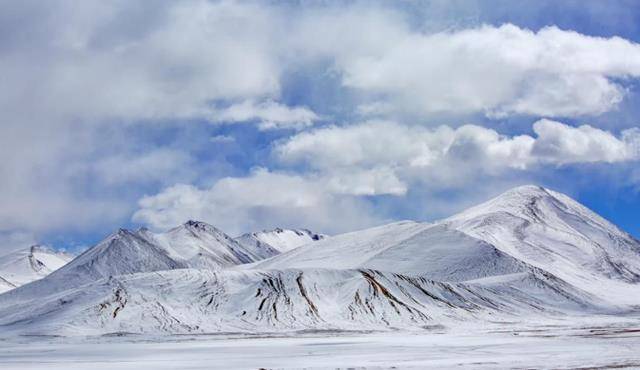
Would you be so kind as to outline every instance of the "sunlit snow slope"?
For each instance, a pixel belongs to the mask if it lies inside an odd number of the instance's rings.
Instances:
[[[489,243],[505,253],[525,263],[543,269],[575,286],[617,303],[640,304],[640,242],[625,232],[567,196],[563,194],[535,186],[526,186],[513,189],[487,202],[444,220],[442,224]]]

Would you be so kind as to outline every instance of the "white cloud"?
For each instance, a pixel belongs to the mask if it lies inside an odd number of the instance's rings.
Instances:
[[[0,231],[0,256],[10,253],[15,250],[28,248],[32,245],[36,244],[35,236],[27,232],[19,231],[9,231],[11,232]]]
[[[207,114],[207,103],[212,100],[270,96],[279,93],[281,65],[269,44],[279,23],[278,15],[266,7],[260,7],[248,3],[191,1],[160,7],[160,11],[148,9],[149,14],[161,13],[157,18],[133,20],[140,23],[138,32],[123,33],[117,29],[122,14],[135,9],[124,3],[113,3],[108,5],[61,3],[57,11],[64,15],[64,23],[53,20],[40,26],[47,32],[46,39],[36,40],[42,50],[24,49],[0,62],[12,86],[21,87],[28,81],[37,82],[38,89],[23,88],[18,93],[28,93],[39,100],[36,107],[67,116],[96,119],[114,117],[128,120],[201,117]],[[0,100],[8,102],[25,95],[12,92],[4,92],[11,97]],[[39,58],[40,63],[25,63],[25,59]]]
[[[312,111],[304,107],[289,107],[273,101],[267,101],[259,103],[252,100],[247,100],[240,103],[234,104],[223,109],[214,110],[211,114],[211,120],[215,122],[229,123],[255,121],[259,121],[259,128],[262,130],[293,128],[291,129],[300,129],[311,126],[320,118]]]
[[[0,91],[0,177],[0,229],[27,229],[38,233],[53,230],[81,230],[122,222],[128,218],[134,205],[128,203],[141,187],[192,180],[194,162],[187,156],[188,146],[168,151],[141,135],[129,135],[130,124],[184,124],[183,119],[207,119],[212,101],[278,98],[282,65],[270,44],[280,17],[269,8],[247,3],[194,1],[171,4],[135,4],[128,2],[105,3],[60,1],[43,8],[41,4],[24,2],[3,6],[0,26],[14,31],[0,34],[0,68],[3,72],[3,87]]]
[[[174,183],[219,176],[219,173],[195,174],[187,140],[170,151],[159,147],[168,139],[128,135],[132,125],[186,125],[201,120],[256,121],[261,129],[309,127],[319,120],[314,103],[322,100],[324,82],[333,87],[335,80],[356,97],[334,110],[348,114],[359,110],[372,117],[401,112],[421,114],[483,112],[491,116],[518,114],[541,114],[545,116],[595,114],[613,109],[626,93],[624,82],[640,75],[639,45],[620,38],[595,38],[551,27],[534,32],[511,25],[483,27],[428,34],[413,28],[402,12],[373,5],[280,6],[272,2],[196,1],[152,3],[59,1],[44,7],[39,3],[22,1],[4,5],[0,17],[0,36],[0,65],[3,87],[0,91],[0,230],[27,229],[39,232],[68,228],[83,229],[107,222],[117,223],[128,218],[132,208],[125,196]],[[350,195],[404,194],[416,178],[441,183],[467,183],[474,172],[494,173],[546,163],[556,165],[589,161],[617,161],[625,156],[617,139],[628,149],[638,135],[630,131],[617,138],[561,129],[561,135],[594,137],[579,146],[553,141],[543,126],[537,137],[504,137],[493,130],[476,127],[428,129],[381,123],[311,132],[310,136],[297,136],[286,145],[290,156],[280,156],[285,163],[307,163],[313,171],[298,176],[305,183],[317,181],[329,202],[355,202]],[[251,214],[248,223],[259,224],[249,204],[240,202]],[[284,96],[299,103],[292,107],[283,105]],[[102,137],[120,131],[120,141]],[[232,102],[238,103],[220,111],[214,108]],[[305,85],[308,77],[313,74],[312,86]],[[177,137],[190,129],[182,127]],[[212,141],[229,142],[220,137]]]
[[[194,177],[192,169],[192,159],[185,153],[180,151],[161,148],[145,152],[121,153],[106,157],[100,159],[91,164],[89,171],[97,176],[105,185],[129,184],[158,182],[162,184],[172,183],[177,178],[185,179]]]
[[[605,162],[612,163],[640,159],[640,132],[636,129],[625,130],[619,138],[607,131],[601,130],[588,125],[573,127],[558,122],[547,120],[540,120],[534,124],[533,129],[538,137],[532,149],[531,155],[536,157],[539,161],[560,164],[598,162]]]
[[[466,163],[472,161],[476,164],[483,164],[487,169],[494,167],[525,168],[530,162],[529,153],[534,140],[527,136],[505,137],[490,129],[473,125],[466,125],[456,129],[446,126],[431,129],[420,126],[410,126],[388,121],[371,121],[360,124],[340,127],[334,126],[298,134],[276,147],[275,151],[278,158],[285,164],[305,163],[313,169],[323,172],[331,172],[337,170],[347,173],[354,169],[392,169],[397,173],[413,168],[419,169],[442,166],[451,161]]]
[[[0,66],[7,76],[3,83],[14,88],[0,91],[0,106],[6,114],[24,112],[24,100],[39,102],[30,109],[47,114],[98,122],[108,116],[126,120],[181,118],[212,118],[210,104],[216,101],[242,101],[220,114],[232,121],[257,120],[266,128],[294,125],[306,127],[318,118],[309,108],[284,106],[277,102],[282,88],[282,80],[290,67],[330,60],[345,86],[376,97],[360,108],[365,111],[455,112],[483,112],[494,115],[519,113],[549,116],[570,116],[601,113],[612,109],[623,97],[626,90],[615,80],[640,76],[640,46],[622,38],[598,38],[550,27],[535,32],[512,25],[491,26],[428,34],[412,29],[400,12],[388,8],[359,6],[291,8],[247,2],[222,1],[218,2],[191,1],[136,8],[126,2],[105,4],[60,2],[45,23],[30,19],[38,37],[30,41],[37,47],[16,47],[0,59]],[[121,15],[137,12],[147,18],[129,19]],[[22,45],[13,39],[7,44]]]
[[[480,176],[499,176],[508,172],[520,171],[547,166],[600,162],[619,162],[639,160],[639,129],[625,130],[618,138],[609,132],[586,125],[574,127],[550,120],[540,120],[533,125],[535,137],[527,135],[510,136],[502,135],[494,130],[474,125],[465,125],[455,129],[447,126],[431,129],[419,126],[408,126],[388,121],[371,121],[356,125],[340,127],[334,126],[297,134],[275,148],[278,159],[285,165],[307,165],[311,172],[333,184],[332,190],[344,193],[373,195],[378,194],[403,194],[412,186],[421,183],[437,189],[449,186],[469,186]]]
[[[407,111],[423,114],[446,112],[463,113],[483,112],[490,116],[517,114],[552,116],[575,116],[587,114],[599,114],[613,109],[623,98],[626,90],[614,80],[640,76],[640,45],[618,37],[608,38],[592,37],[554,27],[548,27],[535,32],[509,24],[498,27],[490,26],[429,34],[412,31],[395,19],[367,18],[359,33],[344,34],[339,21],[352,22],[354,15],[336,17],[338,25],[322,33],[308,32],[309,38],[304,41],[311,45],[320,44],[319,51],[335,60],[336,68],[342,72],[344,85],[375,96],[385,96],[384,101],[362,105],[362,111]],[[380,37],[374,44],[364,33],[372,29],[391,30],[385,33],[373,32]]]
[[[586,125],[574,127],[550,120],[541,120],[532,125],[536,136],[522,135],[512,136],[502,135],[494,130],[474,125],[466,125],[456,128],[446,126],[430,129],[420,126],[409,126],[387,121],[371,121],[343,127],[331,126],[297,134],[273,149],[282,165],[305,166],[308,171],[295,174],[258,169],[248,176],[223,178],[209,188],[199,188],[189,185],[178,185],[167,188],[157,194],[141,199],[134,220],[161,230],[193,218],[205,220],[232,232],[238,232],[266,227],[303,225],[330,232],[343,231],[374,224],[383,220],[384,209],[373,209],[365,197],[385,194],[403,196],[411,189],[420,188],[423,195],[432,204],[439,204],[432,194],[440,190],[476,188],[485,193],[489,183],[509,183],[508,173],[521,173],[526,177],[530,169],[596,162],[620,162],[640,160],[638,148],[640,129],[628,130],[616,136],[609,132]],[[446,205],[440,204],[440,208],[456,208],[460,201]]]
[[[327,190],[333,193],[340,194],[347,194],[359,196],[370,196],[383,194],[402,195],[407,192],[407,185],[400,180],[393,169],[382,166],[370,169],[360,169],[352,168],[347,171],[341,172],[338,168],[327,178],[323,179],[326,183]]]
[[[217,135],[210,138],[210,142],[215,143],[233,143],[236,141],[235,137],[228,135]]]
[[[213,224],[232,234],[268,227],[306,227],[329,233],[351,230],[382,222],[373,215],[366,202],[353,197],[336,195],[326,191],[321,181],[316,181],[302,176],[271,172],[264,169],[258,169],[247,177],[225,178],[218,181],[210,188],[201,189],[190,185],[180,184],[167,188],[155,195],[142,198],[139,202],[140,209],[134,214],[133,219],[159,229],[166,229],[190,219],[202,220]]]

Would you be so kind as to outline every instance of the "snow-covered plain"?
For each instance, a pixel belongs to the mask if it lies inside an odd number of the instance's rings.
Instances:
[[[284,333],[266,335],[222,334],[217,335],[96,337],[68,338],[14,338],[0,342],[0,369],[137,369],[338,369],[435,369],[452,368],[475,369],[573,369],[640,368],[640,317],[573,317],[555,321],[490,323],[482,325],[470,323],[464,327],[452,328],[433,328],[428,330],[405,332],[342,333],[332,332]]]

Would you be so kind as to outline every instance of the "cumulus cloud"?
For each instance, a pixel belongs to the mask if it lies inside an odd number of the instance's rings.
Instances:
[[[270,41],[279,22],[276,14],[267,7],[260,7],[249,3],[192,1],[158,6],[142,6],[138,8],[125,2],[106,4],[87,3],[81,5],[63,2],[59,3],[48,22],[33,26],[46,32],[42,39],[30,40],[39,44],[40,49],[17,49],[18,53],[3,59],[0,65],[7,75],[12,86],[24,86],[24,82],[37,82],[38,89],[31,89],[28,84],[19,91],[40,98],[37,108],[49,110],[65,116],[92,118],[95,123],[106,116],[130,120],[202,117],[208,113],[208,102],[223,99],[239,99],[276,95],[280,90],[279,78],[282,68],[271,48]],[[9,97],[1,101],[17,103],[13,99],[23,95],[5,92]],[[141,13],[139,18],[121,16],[129,11]],[[25,63],[25,58],[38,58],[43,64]],[[54,18],[64,16],[64,25]]]
[[[133,219],[159,229],[167,229],[187,220],[192,219],[207,221],[230,233],[235,234],[266,227],[307,227],[326,232],[341,232],[371,225],[381,221],[373,215],[366,202],[353,197],[341,196],[327,192],[321,182],[303,176],[271,172],[265,169],[258,169],[246,177],[230,177],[221,179],[209,188],[198,188],[192,185],[180,184],[166,188],[158,194],[142,198],[139,203],[140,209],[134,214]]]
[[[0,14],[0,31],[0,67],[5,88],[0,89],[0,178],[0,230],[22,228],[38,232],[90,228],[127,220],[134,205],[126,203],[142,189],[180,180],[192,181],[194,163],[187,153],[192,149],[188,145],[167,150],[161,147],[169,140],[158,140],[150,135],[132,135],[129,131],[133,125],[180,125],[195,119],[210,118],[212,101],[277,98],[280,91],[281,64],[271,46],[272,35],[280,22],[277,14],[269,8],[250,3],[193,1],[173,4],[162,2],[151,5],[127,2],[108,3],[57,1],[45,6],[37,2],[25,1],[3,5]]]
[[[173,126],[176,138],[203,121],[213,123],[252,122],[263,130],[284,128],[307,129],[321,120],[345,117],[325,117],[325,111],[381,117],[398,112],[425,116],[443,111],[452,114],[483,113],[492,118],[508,115],[576,116],[610,111],[625,97],[627,81],[634,82],[640,73],[640,46],[620,37],[598,38],[552,27],[532,31],[512,25],[457,28],[451,31],[424,32],[409,22],[401,9],[357,4],[299,6],[269,2],[197,1],[144,3],[125,1],[103,2],[58,1],[45,5],[29,0],[3,4],[0,18],[0,64],[4,89],[0,89],[0,205],[0,230],[23,228],[39,231],[87,227],[107,221],[115,223],[128,219],[132,209],[125,195],[153,192],[174,183],[216,178],[220,173],[197,173],[193,167],[206,158],[201,152],[191,158],[189,139],[164,149],[170,139],[138,134],[155,126]],[[630,131],[618,136],[580,128],[555,128],[546,123],[535,126],[535,136],[504,137],[494,130],[477,126],[425,129],[381,122],[347,128],[328,128],[295,137],[279,148],[281,163],[263,165],[285,166],[291,176],[306,183],[317,182],[328,203],[356,202],[357,195],[406,194],[414,180],[428,178],[435,183],[468,183],[468,175],[479,172],[496,174],[545,164],[563,165],[593,161],[617,162],[629,156],[638,134]],[[327,93],[350,96],[334,108],[314,105]],[[251,225],[259,223],[256,209],[238,200]],[[240,173],[256,163],[224,163],[227,173]],[[221,136],[211,140],[241,152],[242,136],[234,143]],[[279,176],[277,171],[267,176],[250,175],[243,183]],[[308,165],[312,170],[294,175],[294,165]],[[267,142],[282,133],[270,133],[262,138]],[[317,225],[329,224],[321,211]],[[389,138],[378,138],[379,130],[388,130]],[[106,133],[120,132],[117,139],[105,138]]]
[[[276,172],[261,168],[246,177],[226,177],[209,188],[199,188],[189,185],[177,185],[141,199],[134,220],[162,230],[191,218],[206,220],[234,232],[281,225],[292,226],[308,225],[326,231],[343,231],[374,224],[384,219],[384,210],[371,207],[367,197],[383,195],[404,196],[412,189],[429,189],[421,195],[434,205],[440,202],[433,197],[434,192],[449,189],[486,189],[476,183],[507,183],[508,174],[522,173],[541,168],[600,162],[611,163],[640,160],[640,129],[626,130],[618,135],[586,125],[575,127],[545,119],[533,123],[533,135],[503,135],[492,129],[474,125],[466,125],[456,128],[441,126],[433,129],[387,121],[370,121],[355,125],[326,127],[299,133],[274,147],[274,155],[281,165],[307,169],[296,173]],[[452,203],[440,208],[455,207]]]
[[[420,126],[409,126],[387,121],[372,121],[350,126],[333,126],[297,134],[275,148],[276,157],[286,165],[305,164],[311,171],[330,179],[331,184],[341,184],[335,188],[355,194],[404,194],[412,182],[419,181],[436,188],[454,185],[466,185],[480,174],[497,176],[508,171],[520,171],[538,167],[600,162],[610,163],[639,160],[639,129],[624,130],[619,136],[588,125],[573,127],[559,122],[544,119],[533,123],[534,136],[524,135],[508,136],[491,129],[475,125],[466,125],[456,128],[445,126],[431,129]]]
[[[195,1],[136,7],[126,2],[104,4],[88,3],[79,5],[62,1],[44,22],[37,21],[38,3],[26,7],[24,23],[35,29],[29,42],[37,47],[25,49],[9,33],[0,42],[9,46],[0,63],[6,77],[5,84],[16,87],[0,91],[0,103],[5,112],[21,113],[24,99],[37,102],[36,110],[95,121],[107,116],[130,120],[180,118],[209,118],[217,121],[226,116],[231,121],[258,120],[266,128],[297,122],[306,127],[318,117],[306,107],[288,107],[277,101],[282,90],[282,79],[292,67],[329,60],[344,86],[361,91],[365,96],[386,97],[385,101],[372,100],[360,107],[362,111],[411,110],[419,112],[484,112],[493,116],[517,113],[550,116],[569,116],[600,113],[611,109],[623,98],[625,90],[618,80],[640,76],[640,45],[618,37],[599,38],[551,27],[533,31],[508,24],[426,34],[410,27],[400,11],[381,7],[366,8],[359,6],[294,8],[248,2],[221,1],[217,2]],[[211,101],[241,101],[220,113],[221,117],[211,113]],[[42,62],[37,64],[27,62],[35,59]]]
[[[531,155],[540,161],[561,164],[599,162],[611,163],[639,159],[640,137],[640,131],[636,128],[623,131],[620,137],[616,137],[610,132],[598,129],[588,125],[573,127],[558,122],[547,120],[540,120],[534,124],[533,129],[538,137],[531,151]]]
[[[384,164],[378,167],[367,169],[352,168],[347,171],[342,172],[338,169],[325,179],[327,191],[339,194],[347,194],[359,196],[371,196],[383,194],[402,195],[406,193],[407,189],[407,185],[400,180],[393,169],[389,167],[385,167]]]
[[[140,183],[158,182],[162,184],[172,183],[177,178],[186,179],[194,177],[191,163],[193,159],[185,153],[180,151],[163,148],[159,148],[145,152],[121,153],[99,159],[92,163],[91,167],[88,171],[96,176],[103,184],[110,185],[128,185]]]
[[[382,165],[392,167],[425,167],[440,161],[445,157],[462,159],[477,158],[479,154],[489,157],[492,161],[508,167],[526,167],[528,147],[532,144],[532,138],[525,136],[519,136],[508,138],[499,134],[494,130],[474,125],[466,125],[456,129],[446,126],[442,126],[432,129],[421,126],[400,124],[392,121],[369,121],[360,124],[341,126],[331,126],[298,134],[281,143],[274,149],[279,160],[286,164],[306,163],[314,169],[327,170],[350,167],[365,168],[375,168]]]
[[[0,256],[11,252],[16,250],[28,248],[30,246],[36,244],[35,236],[30,233],[22,231],[16,231],[6,232],[0,231]]]
[[[361,109],[366,112],[374,108],[395,111],[409,110],[417,113],[462,112],[483,112],[490,116],[517,114],[553,116],[573,116],[602,113],[614,108],[624,96],[625,88],[614,80],[640,76],[640,45],[618,37],[608,38],[592,37],[554,27],[546,27],[536,32],[509,24],[498,27],[489,26],[430,34],[421,34],[398,26],[377,45],[364,42],[362,46],[353,40],[354,36],[344,36],[336,31],[327,35],[336,45],[356,45],[350,48],[338,46],[327,53],[340,50],[336,58],[336,65],[344,74],[343,84],[352,88],[386,97],[385,101],[364,105]]]
[[[211,120],[215,122],[228,123],[255,121],[259,122],[258,127],[263,130],[278,129],[300,129],[311,126],[319,117],[312,111],[304,107],[291,107],[272,101],[267,101],[259,103],[251,100],[247,100],[243,102],[231,105],[223,109],[214,110],[211,114]]]

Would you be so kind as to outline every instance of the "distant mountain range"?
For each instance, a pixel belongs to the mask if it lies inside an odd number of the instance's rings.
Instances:
[[[0,331],[7,334],[70,335],[129,333],[267,332],[316,329],[351,330],[417,329],[437,325],[452,325],[470,320],[511,320],[524,317],[555,317],[559,315],[611,314],[637,310],[640,305],[640,242],[566,195],[536,186],[520,186],[484,203],[436,223],[404,221],[330,237],[305,230],[278,229],[243,235],[235,240],[209,224],[191,221],[164,233],[120,230],[49,275],[0,295]]]

